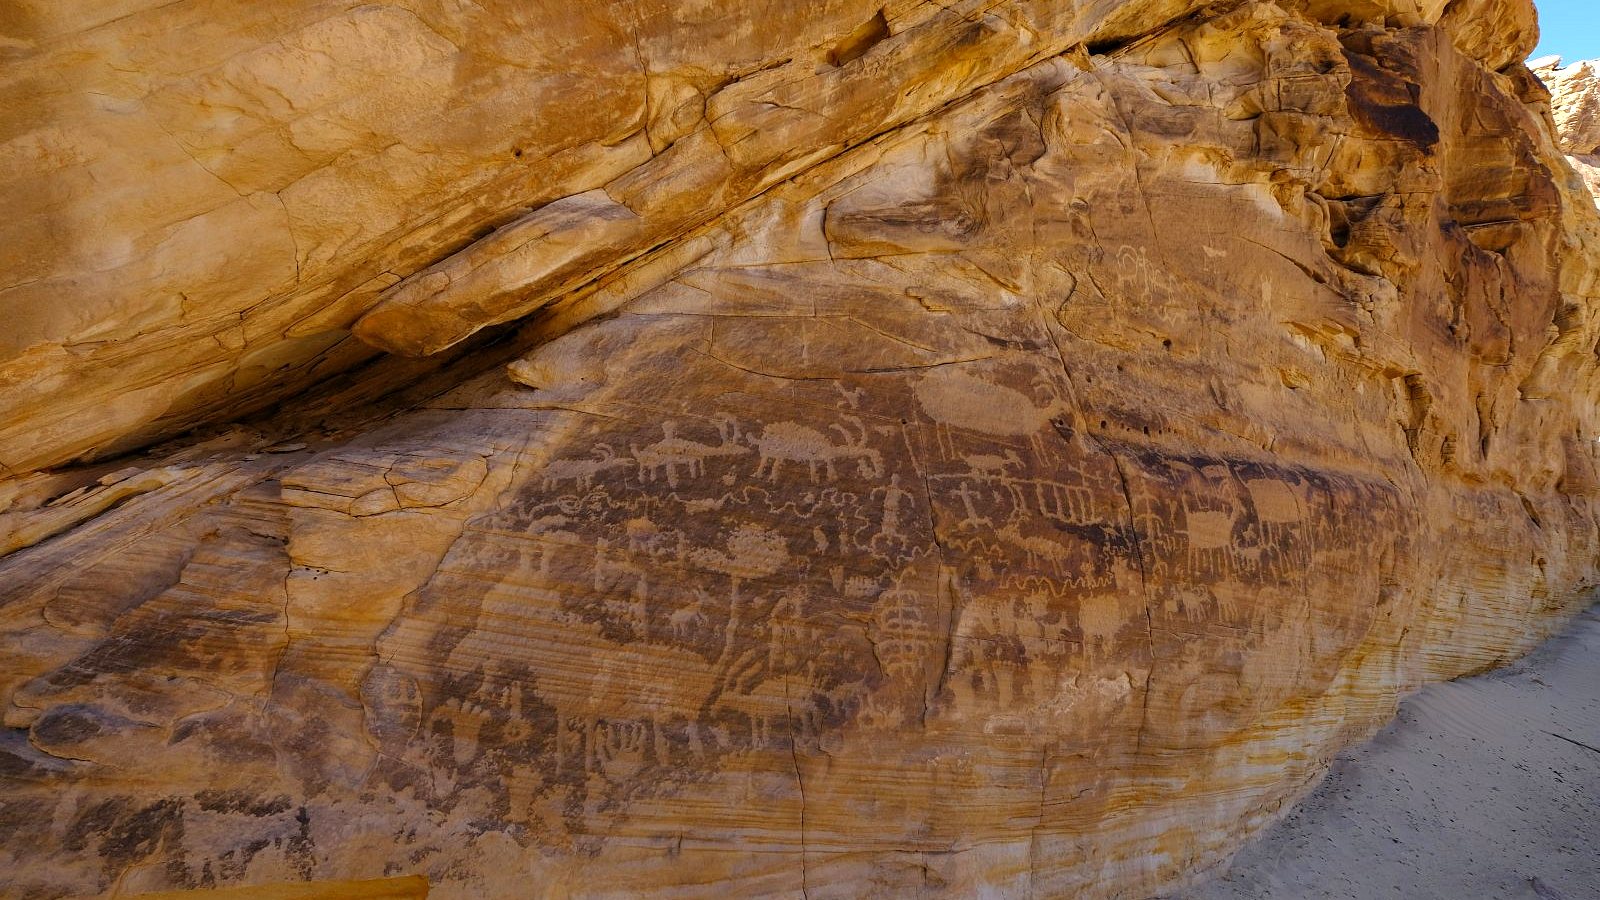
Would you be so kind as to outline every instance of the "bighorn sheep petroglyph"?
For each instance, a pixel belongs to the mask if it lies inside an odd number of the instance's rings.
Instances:
[[[878,451],[866,446],[868,428],[859,417],[847,416],[844,420],[855,426],[858,433],[854,434],[838,423],[828,426],[840,434],[843,444],[836,444],[827,435],[811,427],[792,422],[766,424],[760,436],[750,441],[761,456],[754,474],[758,478],[765,472],[769,480],[776,480],[784,462],[805,463],[808,467],[811,482],[817,482],[819,466],[830,481],[838,478],[835,462],[856,459],[860,476],[867,478],[880,477],[883,471],[882,457]]]

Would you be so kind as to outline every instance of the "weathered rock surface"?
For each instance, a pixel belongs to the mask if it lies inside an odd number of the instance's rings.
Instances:
[[[1590,824],[1600,817],[1600,799],[1593,790],[1600,774],[1600,608],[1580,616],[1569,629],[1508,668],[1427,687],[1403,701],[1395,719],[1368,742],[1340,753],[1327,778],[1295,810],[1244,849],[1214,881],[1183,893],[1185,900],[1255,900],[1284,897],[1300,900],[1361,900],[1398,895],[1413,900],[1456,900],[1463,897],[1552,900],[1592,897],[1600,883],[1600,833]]]
[[[1600,78],[1596,75],[1600,67],[1600,60],[1582,61],[1563,67],[1557,57],[1535,61],[1535,73],[1549,86],[1552,96],[1551,104],[1559,145],[1571,157],[1574,168],[1578,171],[1591,191],[1600,203]]]
[[[5,371],[0,589],[0,893],[28,896],[426,874],[437,896],[1144,896],[1219,861],[1306,790],[1338,748],[1381,724],[1407,689],[1512,659],[1586,603],[1596,580],[1600,218],[1557,146],[1549,92],[1520,61],[1535,41],[1531,5],[1515,0],[893,4],[547,4],[272,4],[29,5],[8,68],[11,196],[26,199],[6,309],[19,324]],[[24,475],[283,400],[275,415],[119,461]]]
[[[444,296],[488,305],[472,293],[491,277],[538,299],[605,268],[597,253],[637,254],[816,161],[1084,41],[1120,41],[1202,6],[1202,0],[1101,0],[1081,6],[1046,0],[966,0],[951,4],[827,0],[796,14],[789,2],[624,0],[599,7],[579,0],[361,3],[354,0],[298,0],[266,6],[241,0],[23,0],[4,13],[0,175],[0,319],[0,471],[24,472],[81,457],[103,457],[199,423],[258,408],[373,355],[347,329],[387,296],[365,329],[373,341],[401,349],[434,348],[509,312],[505,307],[430,309],[433,338],[396,317],[443,278],[459,279]],[[537,251],[496,259],[477,280],[461,277],[477,251],[422,269],[496,227],[524,221],[511,235],[536,236],[547,218],[579,229],[541,242]],[[598,193],[610,195],[611,217],[560,218]]]

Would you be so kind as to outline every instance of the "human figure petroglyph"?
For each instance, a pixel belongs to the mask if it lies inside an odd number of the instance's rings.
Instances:
[[[630,465],[628,460],[619,458],[611,444],[601,443],[594,447],[590,458],[568,458],[551,461],[543,469],[542,485],[547,490],[555,490],[565,483],[570,482],[580,491],[586,491],[592,488],[597,477],[609,469]]]
[[[1116,267],[1113,274],[1113,281],[1129,300],[1146,305],[1152,300],[1152,291],[1157,279],[1156,271],[1150,261],[1147,248],[1122,245],[1116,253]]]
[[[848,416],[844,419],[856,427],[858,434],[853,434],[841,424],[835,423],[827,426],[841,435],[843,443],[837,444],[823,433],[795,422],[779,422],[765,425],[760,436],[750,440],[761,456],[753,476],[761,477],[764,471],[768,480],[776,480],[783,464],[787,462],[802,463],[808,466],[810,481],[818,482],[819,467],[831,481],[838,477],[835,463],[855,459],[859,475],[864,478],[879,478],[883,472],[883,462],[880,452],[866,445],[869,429],[859,417]]]
[[[680,467],[689,478],[702,477],[705,473],[705,461],[710,458],[740,455],[750,451],[739,442],[736,421],[727,417],[719,417],[719,443],[709,444],[678,436],[676,422],[668,420],[662,423],[663,439],[641,448],[630,444],[631,454],[638,467],[638,478],[644,483],[663,477],[671,488],[679,487]]]
[[[729,577],[728,616],[723,645],[715,666],[725,674],[713,694],[713,699],[732,683],[737,674],[740,654],[737,650],[737,641],[745,604],[740,596],[744,581],[769,576],[781,570],[790,559],[789,549],[781,533],[757,524],[745,523],[735,528],[727,538],[725,551],[704,547],[692,548],[688,554],[691,564]]]
[[[995,522],[990,518],[979,514],[974,504],[974,499],[981,498],[982,494],[972,490],[967,481],[961,481],[960,488],[950,493],[962,501],[965,516],[962,521],[958,523],[958,528],[976,529],[986,527],[993,527]]]
[[[1001,454],[967,454],[962,458],[968,470],[965,474],[975,479],[999,486],[1007,492],[1012,503],[1019,509],[1025,507],[1026,502],[1022,486],[1025,482],[1019,481],[1013,471],[1019,472],[1026,468],[1023,459],[1015,450],[1008,448]]]
[[[877,549],[879,544],[889,545],[905,539],[900,529],[901,513],[901,505],[908,500],[914,500],[913,495],[900,487],[900,474],[892,474],[888,486],[873,491],[872,497],[882,496],[882,506],[878,530],[869,541],[869,546]]]
[[[805,621],[806,591],[800,587],[791,587],[783,593],[775,604],[769,618],[768,651],[767,669],[774,672],[805,668],[807,661],[812,659],[811,650],[814,644],[813,630]]]
[[[614,608],[619,600],[622,607],[622,618],[637,636],[646,634],[649,599],[649,574],[646,569],[628,560],[623,553],[613,551],[609,540],[599,539],[595,543],[592,570],[592,585],[597,594],[608,599]]]

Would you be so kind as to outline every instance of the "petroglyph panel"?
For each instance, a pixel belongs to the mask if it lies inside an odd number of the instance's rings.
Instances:
[[[1556,253],[1600,227],[1551,172],[1533,83],[1467,55],[1438,27],[1337,24],[1259,3],[1206,12],[1109,51],[989,68],[1001,37],[1056,34],[1080,12],[1050,3],[1051,28],[1022,29],[1019,6],[974,19],[926,4],[847,14],[790,62],[711,77],[647,40],[622,55],[645,67],[619,153],[649,157],[601,199],[619,258],[594,269],[581,215],[550,245],[511,246],[555,219],[534,209],[419,278],[365,274],[360,281],[401,287],[371,330],[425,349],[537,295],[547,306],[519,332],[485,336],[453,361],[385,362],[257,422],[284,434],[227,431],[116,466],[0,482],[0,526],[31,537],[1,561],[0,894],[35,897],[426,875],[434,896],[1148,896],[1221,859],[1311,782],[1336,748],[1381,723],[1403,690],[1514,656],[1584,601],[1596,580],[1597,423],[1583,397],[1595,374],[1594,266]],[[811,143],[844,103],[886,129]],[[672,173],[690,172],[717,208],[685,207]],[[961,101],[931,111],[926,81]]]

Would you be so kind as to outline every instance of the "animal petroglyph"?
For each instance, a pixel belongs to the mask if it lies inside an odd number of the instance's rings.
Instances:
[[[679,487],[680,469],[686,477],[695,478],[705,475],[705,460],[717,457],[735,456],[748,453],[749,449],[739,444],[736,424],[730,417],[719,420],[719,443],[709,444],[678,436],[676,422],[668,421],[662,423],[663,439],[641,448],[630,444],[631,453],[637,465],[640,482],[648,482],[664,477],[670,487]]]
[[[760,478],[765,471],[768,480],[776,480],[784,462],[807,465],[810,481],[818,482],[819,469],[830,481],[838,478],[836,462],[856,460],[858,474],[864,478],[879,478],[883,471],[883,460],[879,451],[866,445],[869,430],[860,418],[851,416],[844,419],[856,427],[857,433],[853,434],[842,425],[835,423],[828,427],[841,435],[842,443],[836,443],[819,430],[793,422],[782,422],[766,425],[760,435],[751,441],[760,456],[754,475]]]
[[[602,443],[595,446],[592,458],[565,458],[552,461],[544,467],[542,483],[546,490],[554,490],[566,483],[571,483],[580,491],[586,491],[592,488],[598,476],[609,469],[630,465],[628,460],[619,458],[611,444]]]
[[[1235,512],[1209,509],[1193,509],[1185,508],[1185,517],[1189,546],[1194,551],[1222,549],[1232,546],[1235,517]]]
[[[609,892],[631,896],[1152,896],[1218,862],[1301,791],[1344,741],[1378,727],[1397,691],[1515,654],[1580,603],[1600,575],[1600,454],[1588,402],[1600,380],[1595,212],[1554,151],[1515,31],[1533,41],[1531,3],[1298,3],[990,1],[952,14],[942,4],[546,3],[533,18],[481,12],[532,4],[58,0],[7,59],[24,108],[38,80],[139,82],[138,97],[86,106],[14,146],[66,180],[14,179],[49,208],[17,221],[106,220],[95,240],[141,252],[86,254],[66,234],[7,243],[22,329],[1,328],[0,532],[141,483],[1,560],[0,897],[94,896],[416,872],[449,897]],[[155,144],[142,165],[84,167],[109,133]],[[203,20],[216,64],[160,67]],[[121,171],[149,180],[160,209],[112,185]],[[1419,150],[1404,132],[1437,124],[1437,149]],[[160,9],[100,23],[109,6]]]
[[[937,424],[998,437],[1031,437],[1056,416],[1068,409],[1068,405],[1054,394],[1053,386],[1042,385],[1044,392],[1051,395],[1045,406],[1038,405],[1033,396],[1002,383],[996,378],[985,378],[955,367],[931,371],[916,383],[914,392],[920,408]]]
[[[705,589],[694,589],[695,601],[672,612],[668,618],[668,627],[672,637],[680,641],[686,641],[707,629],[711,621],[708,612],[713,606],[712,599]]]
[[[1001,455],[985,454],[968,454],[962,459],[973,476],[1003,476],[1013,469],[1020,469],[1024,466],[1021,458],[1013,449],[1006,449]]]
[[[1047,564],[1052,573],[1059,577],[1067,574],[1068,564],[1073,556],[1073,549],[1059,541],[1046,538],[1023,534],[1016,524],[1007,524],[995,533],[1013,546],[1024,551],[1028,566],[1035,569]]]
[[[1289,523],[1302,521],[1304,515],[1304,502],[1293,487],[1283,481],[1271,479],[1253,479],[1246,483],[1258,516],[1263,523]]]
[[[602,539],[596,542],[594,560],[592,566],[592,586],[598,596],[607,597],[611,605],[622,610],[621,618],[640,634],[646,628],[650,574],[646,569],[626,558],[626,554],[612,552],[609,541]]]

